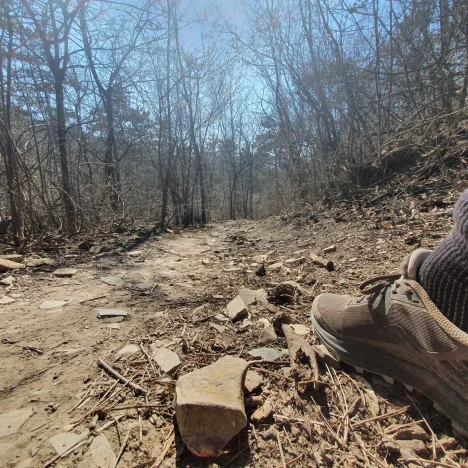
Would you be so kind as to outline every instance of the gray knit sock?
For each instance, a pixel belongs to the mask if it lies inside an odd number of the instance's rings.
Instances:
[[[441,242],[423,263],[419,271],[418,278],[420,283],[426,291],[431,299],[443,314],[453,323],[464,331],[468,333],[468,190],[466,190],[457,203],[454,210],[454,227],[452,233]]]

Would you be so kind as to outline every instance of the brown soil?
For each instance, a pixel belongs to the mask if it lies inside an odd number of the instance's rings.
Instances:
[[[306,214],[264,220],[220,223],[203,230],[188,230],[151,237],[132,250],[117,251],[116,244],[122,239],[106,239],[109,251],[96,257],[78,250],[76,243],[58,249],[54,265],[12,272],[18,281],[13,288],[0,290],[16,302],[1,306],[2,323],[0,330],[0,413],[30,407],[35,411],[17,433],[0,439],[0,467],[40,467],[57,455],[47,439],[65,429],[80,433],[87,428],[97,429],[119,415],[125,415],[104,432],[116,454],[126,445],[118,467],[152,466],[161,454],[161,466],[412,466],[422,466],[387,448],[393,437],[389,425],[419,422],[429,437],[418,457],[430,461],[442,460],[449,467],[465,461],[465,451],[456,443],[449,447],[450,424],[421,395],[406,392],[400,384],[390,385],[375,375],[358,376],[352,367],[337,371],[321,369],[321,386],[317,391],[299,387],[283,373],[282,365],[265,364],[259,369],[265,380],[257,394],[272,402],[273,412],[260,423],[251,423],[227,448],[228,453],[216,460],[200,460],[185,451],[175,427],[174,443],[171,438],[174,427],[173,383],[161,380],[158,369],[150,364],[145,353],[159,339],[178,353],[182,362],[174,378],[213,362],[226,353],[252,360],[246,352],[255,347],[262,328],[257,319],[264,317],[271,319],[280,311],[288,312],[296,322],[311,326],[308,317],[313,298],[321,292],[356,293],[360,282],[372,276],[396,271],[401,259],[418,245],[433,247],[450,229],[454,195],[426,209],[425,198],[390,203],[378,211],[346,204],[322,211],[318,206]],[[240,287],[264,288],[271,293],[282,280],[299,280],[306,293],[287,302],[251,307],[253,325],[245,328],[228,322],[226,331],[221,333],[209,326],[214,313],[221,312]],[[96,366],[99,357],[150,392],[148,396],[138,396]],[[267,264],[304,256],[308,260],[257,277],[255,255],[268,254]],[[121,308],[130,312],[129,320],[120,323],[120,329],[113,329],[96,317],[96,308]],[[93,437],[54,465],[68,467],[78,466]],[[335,271],[330,272],[309,262],[309,251],[335,261]],[[131,343],[141,346],[142,351],[128,358],[116,359],[117,350]],[[73,278],[57,278],[52,273],[58,265],[79,269]],[[44,311],[38,307],[45,300],[68,300],[67,306]],[[127,283],[121,287],[108,286],[99,279],[111,275],[119,276]],[[141,282],[155,286],[143,292],[134,287]],[[323,248],[336,244],[336,251],[324,256]],[[270,347],[287,348],[284,337]],[[64,350],[79,350],[67,356]],[[311,334],[308,341],[317,343]]]

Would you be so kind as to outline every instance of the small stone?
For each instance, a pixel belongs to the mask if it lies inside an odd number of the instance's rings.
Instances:
[[[303,256],[296,258],[290,258],[284,261],[284,264],[288,265],[297,264],[301,264],[305,262],[306,260],[307,259]]]
[[[231,321],[235,321],[248,314],[248,310],[246,305],[240,296],[236,296],[234,299],[227,304],[227,315]]]
[[[266,345],[273,343],[277,340],[277,336],[273,327],[272,326],[268,326],[263,329],[263,330],[259,338],[258,343],[263,346]]]
[[[227,329],[228,331],[228,327],[221,325],[220,325],[210,322],[209,324],[210,328],[211,328],[219,332],[220,333],[224,333]]]
[[[25,265],[23,264],[4,259],[0,259],[0,273],[3,272],[16,269],[21,269],[25,268]]]
[[[39,258],[37,259],[27,259],[26,264],[27,267],[37,267],[45,265],[53,265],[55,261],[49,258]]]
[[[72,277],[77,273],[77,269],[69,268],[62,268],[55,270],[54,275],[58,277]]]
[[[80,441],[86,435],[87,431],[85,433],[77,434],[73,432],[65,432],[57,434],[48,439],[51,444],[59,456],[66,451]]]
[[[328,366],[336,370],[340,369],[340,363],[330,352],[324,345],[314,345],[313,348],[315,352],[318,363],[329,365]]]
[[[223,322],[227,322],[229,321],[228,317],[227,317],[223,314],[217,314],[214,318],[219,321]]]
[[[325,254],[331,253],[336,251],[336,247],[335,245],[331,245],[331,246],[324,248],[323,250]]]
[[[238,294],[241,298],[246,306],[256,303],[261,303],[268,304],[267,298],[268,294],[264,289],[252,290],[247,288],[243,288],[239,290]]]
[[[267,266],[266,269],[267,271],[272,272],[276,272],[281,270],[283,266],[283,262],[278,262]]]
[[[174,352],[164,347],[160,347],[153,355],[153,359],[157,364],[160,368],[163,373],[169,374],[175,371],[179,366],[181,362],[179,356]]]
[[[226,444],[248,424],[244,406],[243,384],[248,364],[245,360],[229,356],[225,356],[213,364],[180,377],[176,386],[176,400],[175,411],[181,437],[191,452],[200,457],[209,457],[221,455]]]
[[[102,281],[107,284],[113,286],[122,287],[125,283],[122,279],[116,276],[105,276],[107,277],[102,277],[101,280]]]
[[[112,318],[121,317],[124,319],[128,316],[128,312],[121,309],[109,309],[99,308],[101,309],[96,309],[98,316],[99,319]]]
[[[8,260],[16,263],[20,263],[23,262],[24,257],[20,254],[10,254],[6,255],[2,255],[1,254],[0,259]]]
[[[8,435],[15,434],[20,428],[34,413],[33,408],[24,408],[11,411],[6,413],[0,414],[0,438],[4,437]]]
[[[10,276],[7,277],[0,280],[0,284],[8,286],[12,286],[16,281],[16,279],[15,277],[10,275]]]
[[[79,464],[78,464],[77,468],[87,468],[91,467],[110,468],[114,468],[116,461],[116,456],[107,438],[103,433],[94,438],[88,450]]]
[[[133,257],[140,256],[142,253],[142,251],[134,250],[136,251],[131,251],[127,252],[127,255],[131,257]]]
[[[39,305],[39,308],[43,310],[46,310],[55,308],[62,307],[68,304],[68,301],[60,300],[62,301],[52,300],[48,300],[50,301],[45,301]]]
[[[92,254],[97,254],[101,253],[103,247],[98,245],[96,245],[89,248],[89,252]]]
[[[117,352],[116,356],[130,356],[140,351],[140,347],[134,344],[130,344],[122,348]]]
[[[120,325],[117,323],[111,323],[107,325],[106,324],[106,328],[113,329],[120,329]]]
[[[416,424],[412,426],[400,428],[394,433],[393,438],[399,440],[426,440],[431,439],[429,435],[420,425]],[[394,428],[398,428],[398,426],[392,426],[392,425],[387,428],[387,431]]]
[[[244,385],[245,388],[248,393],[252,393],[258,389],[263,383],[263,377],[257,372],[248,370],[247,372],[245,380]]]
[[[205,265],[209,265],[211,263],[209,259],[202,259],[202,264]]]
[[[281,355],[276,349],[263,347],[261,348],[257,348],[252,350],[248,352],[248,354],[256,358],[260,358],[261,360],[274,361],[279,360],[281,356]]]
[[[15,299],[10,297],[5,297],[7,296],[0,298],[0,305],[6,305],[15,302]]]

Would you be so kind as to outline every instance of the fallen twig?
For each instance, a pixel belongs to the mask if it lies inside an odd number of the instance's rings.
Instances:
[[[134,390],[136,394],[145,394],[149,392],[139,385],[132,382],[107,364],[102,359],[98,359],[98,367],[104,369],[107,373],[111,375]]]

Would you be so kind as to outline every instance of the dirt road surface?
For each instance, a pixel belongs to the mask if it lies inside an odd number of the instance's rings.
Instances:
[[[16,280],[12,288],[3,287],[0,294],[9,303],[0,305],[1,324],[0,333],[0,467],[41,467],[58,455],[49,439],[63,433],[79,438],[121,413],[129,414],[128,418],[104,431],[115,456],[125,446],[118,467],[150,466],[162,452],[161,466],[176,466],[176,449],[180,466],[209,465],[184,452],[178,439],[174,448],[168,446],[173,425],[171,382],[160,387],[156,396],[168,406],[151,409],[152,397],[145,399],[150,411],[133,410],[128,387],[114,394],[121,385],[95,365],[99,358],[117,367],[134,381],[146,386],[149,378],[131,368],[147,361],[144,354],[118,356],[119,350],[131,344],[148,349],[154,340],[162,340],[178,352],[182,362],[177,375],[213,362],[225,353],[250,358],[245,352],[256,346],[261,329],[257,319],[287,309],[298,322],[309,326],[308,315],[313,296],[326,291],[355,293],[360,282],[372,275],[395,271],[402,257],[415,247],[408,241],[409,227],[378,229],[368,220],[338,223],[334,220],[285,222],[274,218],[269,220],[220,223],[202,230],[189,230],[153,236],[129,249],[119,247],[121,239],[107,239],[108,251],[96,255],[80,251],[74,243],[54,253],[55,264],[12,272]],[[222,312],[240,287],[264,288],[269,292],[283,280],[299,280],[306,292],[299,302],[286,306],[272,304],[267,308],[252,308],[252,324],[221,323],[227,328],[224,334],[212,326],[213,316]],[[219,464],[225,466],[278,466],[282,463],[277,441],[257,436],[258,426],[248,434],[254,444],[249,450],[239,450],[240,439]],[[329,450],[315,437],[298,434],[298,428],[289,433],[294,417],[290,414],[290,426],[283,425],[286,461],[297,459],[296,464],[306,466],[312,450]],[[85,458],[91,440],[56,462],[55,466],[94,466]],[[308,261],[311,250],[323,255],[323,248],[335,244],[336,250],[326,256],[335,262],[336,270],[330,273]],[[128,312],[127,320],[118,323],[98,318],[98,309],[121,309]],[[450,228],[450,221],[444,221],[429,235],[421,236],[424,247],[434,245]],[[108,396],[119,411],[92,412]],[[62,278],[53,275],[57,267],[68,267],[77,269],[75,276]],[[380,413],[405,406],[400,392],[390,406],[380,406]],[[254,273],[262,260],[267,260],[267,273],[263,278]],[[273,380],[264,385],[264,397],[276,393]],[[63,305],[47,309],[40,308],[45,301],[63,301]],[[281,369],[273,367],[268,372],[281,377]],[[420,418],[416,411],[414,417],[408,415],[405,422]],[[282,265],[269,271],[268,265]],[[60,441],[64,451],[67,442]],[[286,384],[282,391],[291,391]]]

